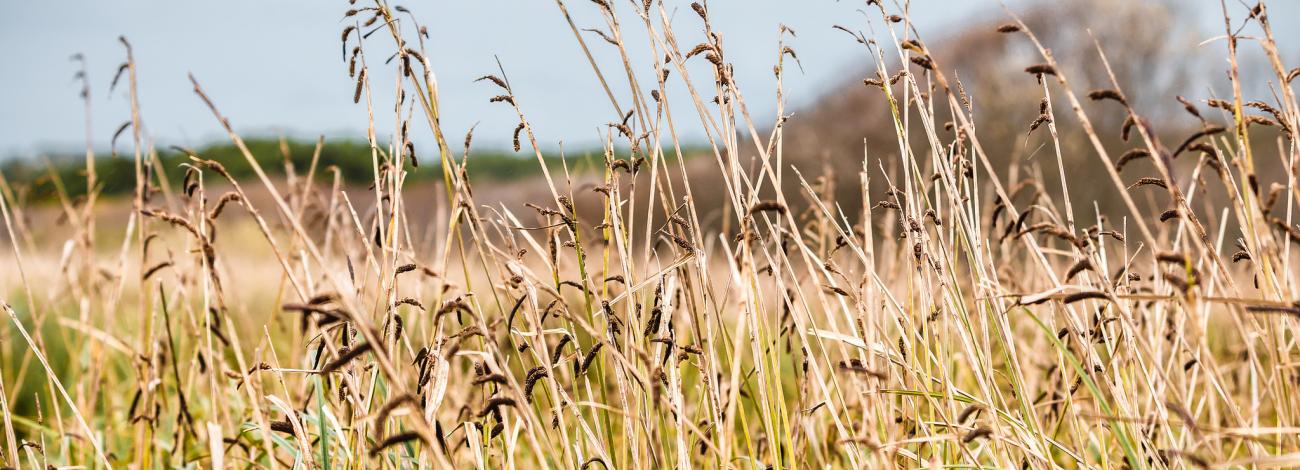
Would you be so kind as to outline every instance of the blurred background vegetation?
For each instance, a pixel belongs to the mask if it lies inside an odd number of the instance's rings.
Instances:
[[[0,169],[28,203],[48,203],[56,200],[59,185],[63,187],[69,197],[76,198],[86,195],[86,172],[84,154],[60,154],[41,159],[12,159],[0,165]],[[370,145],[362,140],[325,140],[321,145],[317,175],[323,175],[329,167],[337,167],[340,175],[345,182],[364,185],[373,180],[374,169]],[[305,174],[311,165],[317,143],[313,141],[260,137],[245,140],[249,150],[258,157],[267,171],[281,176],[290,168]],[[497,182],[524,179],[541,173],[536,156],[497,151],[474,151],[469,160],[475,180]],[[135,187],[135,168],[133,155],[113,154],[97,156],[95,163],[102,196],[128,195]],[[237,179],[253,178],[255,174],[236,146],[230,143],[218,142],[195,149],[188,149],[203,158],[218,161]],[[173,185],[179,184],[184,173],[183,164],[191,162],[185,148],[170,148],[156,150],[156,165],[165,169],[167,178]],[[409,172],[408,182],[416,183],[440,179],[441,172],[436,154],[420,155],[422,170]],[[590,167],[591,156],[600,154],[594,151],[568,156],[570,164],[578,168]],[[548,168],[558,170],[564,165],[561,156],[556,154],[542,154]],[[464,157],[456,155],[457,162]]]
[[[1119,137],[1124,115],[1121,107],[1085,99],[1087,90],[1113,87],[1098,51],[1105,54],[1121,89],[1138,112],[1152,121],[1150,130],[1165,148],[1172,148],[1203,125],[1177,99],[1185,96],[1211,124],[1223,124],[1225,114],[1204,104],[1228,91],[1226,74],[1203,72],[1222,69],[1223,42],[1210,40],[1223,25],[1204,24],[1202,13],[1182,2],[1107,0],[1032,2],[1017,10],[1075,81],[1073,85],[1112,160],[1136,145]],[[1038,115],[1044,91],[1031,74],[1019,72],[1036,61],[1026,42],[996,31],[1001,15],[991,13],[937,34],[918,38],[929,48],[937,66],[964,89],[973,106],[980,143],[1006,187],[1030,181],[1042,196],[1059,196],[1061,185],[1048,125],[1029,132]],[[870,195],[876,200],[888,189],[881,176],[896,177],[899,148],[889,109],[881,89],[864,85],[862,80],[876,77],[865,55],[844,59],[851,66],[838,85],[827,88],[818,99],[789,113],[783,129],[782,161],[811,181],[820,181],[852,218],[862,198],[861,173],[866,171],[872,180]],[[478,200],[520,207],[526,196],[545,194],[537,159],[526,149],[520,153],[489,145],[470,152],[469,176],[486,192]],[[41,159],[10,159],[0,169],[25,202],[46,203],[55,200],[55,174],[72,199],[85,194],[84,155],[74,152]],[[1060,125],[1059,144],[1068,179],[1084,183],[1109,178],[1087,137],[1069,110],[1070,103],[1058,93],[1051,98]],[[365,186],[374,179],[370,145],[363,140],[329,137],[321,150],[319,168],[337,167],[346,184]],[[263,137],[248,140],[249,147],[268,170],[284,173],[287,161],[300,173],[306,173],[316,141]],[[129,193],[135,177],[132,157],[98,150],[97,167],[104,196]],[[1240,58],[1241,74],[1255,89],[1243,89],[1246,99],[1274,103],[1268,80],[1251,78],[1272,75],[1261,53],[1245,47]],[[701,141],[682,152],[688,158],[684,169],[691,177],[709,181],[718,176],[720,155]],[[253,175],[250,168],[230,142],[216,142],[193,150],[203,157],[223,163],[237,179]],[[1096,203],[1101,212],[1124,209],[1110,185],[1072,184],[1072,198]],[[570,174],[603,170],[606,164],[600,147],[567,152]],[[441,181],[433,145],[419,146],[421,167],[408,176],[410,184]],[[179,184],[186,156],[175,148],[159,148],[157,158],[172,184]],[[1280,158],[1258,162],[1264,188],[1286,176]],[[693,190],[703,210],[723,200],[724,187],[704,185]],[[1156,175],[1149,163],[1137,162],[1124,170],[1126,180]],[[1278,128],[1259,128],[1256,144],[1274,150]],[[746,166],[755,168],[759,145],[749,142],[739,146]],[[1198,165],[1195,157],[1175,161],[1175,173],[1185,180]],[[1168,208],[1162,194],[1138,201],[1155,214]],[[911,125],[914,152],[929,150],[920,125]],[[546,151],[543,159],[550,170],[562,169],[564,161],[556,151]],[[798,178],[785,178],[786,191],[803,195]],[[1222,196],[1211,191],[1200,202],[1209,210]],[[897,57],[884,57],[891,70],[901,69]],[[460,158],[459,141],[451,136],[451,153]],[[1092,204],[1087,204],[1077,216],[1091,218]],[[936,117],[949,119],[949,111],[936,108]],[[908,72],[923,75],[925,70],[910,64]]]

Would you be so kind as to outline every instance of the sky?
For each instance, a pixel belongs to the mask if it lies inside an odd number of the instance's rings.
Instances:
[[[126,36],[134,47],[144,128],[159,145],[197,146],[226,139],[219,125],[193,91],[186,74],[192,73],[241,134],[306,138],[363,138],[368,123],[365,106],[352,103],[354,84],[341,57],[340,32],[350,21],[342,16],[351,6],[344,0],[139,0],[127,2],[52,0],[9,3],[0,19],[0,43],[8,45],[4,73],[0,74],[0,158],[29,157],[50,153],[74,153],[85,147],[85,115],[72,54],[85,55],[91,86],[91,135],[97,149],[105,150],[114,131],[131,116],[124,86],[109,93],[109,82],[125,55],[117,36]],[[507,106],[487,102],[498,91],[474,78],[503,69],[543,146],[590,147],[599,144],[606,123],[618,120],[554,0],[410,0],[389,2],[409,8],[431,34],[427,44],[443,102],[442,125],[453,143],[476,123],[475,143],[500,148],[508,148],[517,119]],[[857,76],[867,59],[862,48],[831,25],[867,28],[859,0],[714,0],[709,3],[715,30],[722,31],[727,55],[755,118],[769,123],[774,114],[773,73],[779,25],[786,24],[798,34],[788,42],[797,52],[803,68],[788,67],[785,83],[787,102],[795,109],[814,100],[836,84]],[[914,0],[911,15],[922,34],[934,39],[970,17],[1000,18],[1002,9],[995,0]],[[613,0],[620,10],[641,83],[649,85],[652,75],[640,21],[629,14],[628,0]],[[667,0],[675,29],[685,45],[700,42],[700,23],[685,1]],[[582,33],[608,75],[620,78],[622,68],[615,49],[589,33]],[[594,5],[588,0],[565,0],[579,28],[604,27]],[[382,32],[370,38],[371,66],[376,68],[393,48]],[[1300,13],[1294,1],[1286,1],[1274,8],[1274,19]],[[374,86],[391,91],[393,74],[374,73]],[[392,133],[390,112],[376,124],[382,140]],[[423,147],[433,141],[427,131],[417,131],[412,138]],[[1218,1],[1188,0],[1201,6],[1216,15]],[[689,141],[697,122],[678,124]],[[387,93],[376,101],[376,109],[392,108]],[[701,67],[692,74],[697,83],[709,74]],[[687,109],[690,101],[672,102],[679,109]]]

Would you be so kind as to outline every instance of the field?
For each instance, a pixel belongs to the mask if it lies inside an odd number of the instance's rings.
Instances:
[[[1275,39],[1267,6],[1224,4],[1222,29],[1203,39],[1219,61],[1182,72],[1206,78],[1220,94],[1162,96],[1136,71],[1144,63],[1115,31],[1043,30],[1043,16],[1008,9],[999,24],[977,26],[981,36],[1005,43],[1021,64],[966,78],[895,2],[871,0],[840,28],[871,63],[865,76],[854,79],[850,112],[874,113],[870,132],[834,142],[817,136],[845,126],[836,116],[805,119],[785,106],[781,79],[799,69],[796,32],[782,26],[772,57],[777,90],[740,90],[726,52],[751,45],[725,43],[705,2],[556,0],[559,10],[596,8],[605,23],[572,26],[576,48],[617,51],[621,65],[563,64],[598,76],[613,110],[604,147],[581,158],[562,158],[543,144],[505,70],[485,71],[483,105],[515,110],[514,158],[476,149],[473,135],[443,134],[438,82],[415,14],[384,0],[359,0],[339,12],[354,101],[367,105],[372,130],[361,144],[245,140],[196,76],[194,94],[228,133],[229,142],[198,149],[156,149],[143,130],[132,44],[122,38],[123,64],[112,81],[131,98],[132,115],[113,138],[122,155],[105,156],[89,146],[83,160],[0,171],[3,321],[0,331],[0,458],[5,468],[1128,468],[1300,468],[1300,223],[1297,76]],[[1065,64],[1042,38],[1074,34],[1088,68]],[[751,116],[746,97],[777,102],[775,116]],[[628,37],[650,46],[651,64],[633,63]],[[419,156],[408,128],[434,136]],[[686,126],[703,128],[706,142],[679,139]],[[391,139],[374,131],[379,120],[400,123]],[[999,110],[1034,110],[1024,121]],[[386,67],[397,82],[369,78]],[[1030,97],[1012,104],[1010,88]]]

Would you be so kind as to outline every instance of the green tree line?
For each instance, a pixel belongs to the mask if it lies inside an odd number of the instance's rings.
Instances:
[[[30,203],[56,199],[59,182],[72,199],[87,194],[86,164],[84,154],[59,154],[41,158],[14,158],[0,165],[0,171],[11,185],[20,190]],[[283,175],[289,165],[300,175],[304,175],[310,167],[317,143],[309,140],[282,140],[275,138],[255,138],[246,140],[246,144],[264,170],[273,175]],[[318,167],[318,178],[326,177],[325,169],[336,166],[345,182],[364,183],[373,180],[374,169],[371,148],[367,142],[360,140],[331,140],[321,146]],[[530,154],[504,151],[472,151],[469,157],[469,173],[474,180],[503,181],[524,178],[540,173],[540,167],[536,158]],[[129,194],[135,187],[135,167],[133,153],[96,153],[95,170],[101,196]],[[190,150],[201,157],[219,162],[238,180],[255,177],[254,171],[235,145],[227,142],[210,144]],[[156,157],[169,182],[179,184],[185,171],[183,164],[191,161],[185,150],[173,147],[156,149]],[[440,180],[442,175],[438,154],[431,151],[417,155],[419,168],[409,168],[408,182]],[[567,158],[571,170],[590,169],[601,163],[601,152],[597,151],[570,154]],[[560,169],[565,161],[557,154],[543,154],[544,163],[552,170]]]

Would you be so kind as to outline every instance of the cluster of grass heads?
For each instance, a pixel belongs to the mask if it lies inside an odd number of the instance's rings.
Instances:
[[[418,22],[408,9],[377,0],[346,11],[342,37],[357,88],[349,91],[371,114],[432,129],[437,155],[415,157],[405,131],[384,143],[371,130],[360,159],[334,161],[368,175],[365,199],[341,189],[342,175],[324,171],[323,147],[296,152],[282,173],[263,168],[276,151],[243,141],[196,78],[193,90],[227,132],[237,155],[219,160],[199,149],[165,162],[143,141],[130,46],[121,73],[132,100],[130,170],[110,177],[87,152],[84,201],[55,193],[68,224],[61,253],[37,275],[39,248],[20,222],[21,204],[7,184],[0,202],[18,282],[7,300],[1,399],[5,466],[320,468],[922,468],[1135,468],[1283,467],[1300,465],[1300,325],[1295,262],[1299,107],[1290,83],[1300,72],[1282,65],[1264,5],[1225,11],[1224,51],[1233,94],[1183,102],[1202,127],[1178,143],[1165,143],[1115,80],[1083,91],[1017,16],[998,30],[1024,42],[1028,67],[1005,76],[1042,90],[1043,102],[1029,129],[1058,136],[1058,115],[1070,114],[1093,147],[1067,156],[1055,145],[1048,165],[1061,174],[1059,190],[990,163],[976,121],[977,103],[935,58],[902,9],[872,0],[859,26],[841,26],[876,68],[864,82],[880,92],[891,110],[899,154],[888,161],[838,154],[834,171],[859,173],[861,204],[848,207],[835,201],[834,179],[805,174],[784,162],[781,78],[796,58],[794,32],[783,27],[775,50],[776,126],[760,133],[729,65],[726,45],[705,4],[692,2],[675,20],[667,0],[556,2],[581,49],[611,48],[627,65],[608,69],[591,62],[614,111],[598,177],[579,180],[565,164],[549,164],[504,70],[484,76],[485,103],[517,111],[516,146],[532,151],[549,195],[520,208],[476,201],[469,174],[476,169],[471,137],[451,140],[441,127],[438,88]],[[120,245],[97,242],[96,213],[109,180],[129,182],[131,210]],[[1269,60],[1274,97],[1243,97],[1237,47],[1258,47]],[[414,225],[403,189],[422,173],[443,182],[433,224]],[[676,131],[683,121],[703,126],[716,172],[688,172]],[[1109,214],[1069,194],[1076,185],[1111,185],[1127,211]],[[643,35],[654,59],[650,73],[631,65],[624,37]],[[1123,129],[1094,128],[1089,114],[1105,107],[1126,113]],[[1282,129],[1270,154],[1251,142],[1260,125]],[[371,66],[397,68],[397,88],[368,80]],[[1131,149],[1119,155],[1101,145],[1101,134],[1121,133]],[[569,8],[594,8],[604,24],[576,25]],[[1103,182],[1068,178],[1080,165],[1104,169]],[[1207,214],[1199,210],[1211,185],[1226,194]],[[1257,175],[1256,163],[1279,160],[1286,175]],[[669,80],[681,81],[689,99],[668,100]],[[371,105],[384,92],[395,98],[393,111]],[[259,207],[244,189],[253,185],[269,196]],[[708,64],[711,76],[690,76],[696,62]],[[703,43],[679,43],[678,27]],[[158,166],[179,171],[172,186]],[[228,235],[240,223],[253,235]]]

